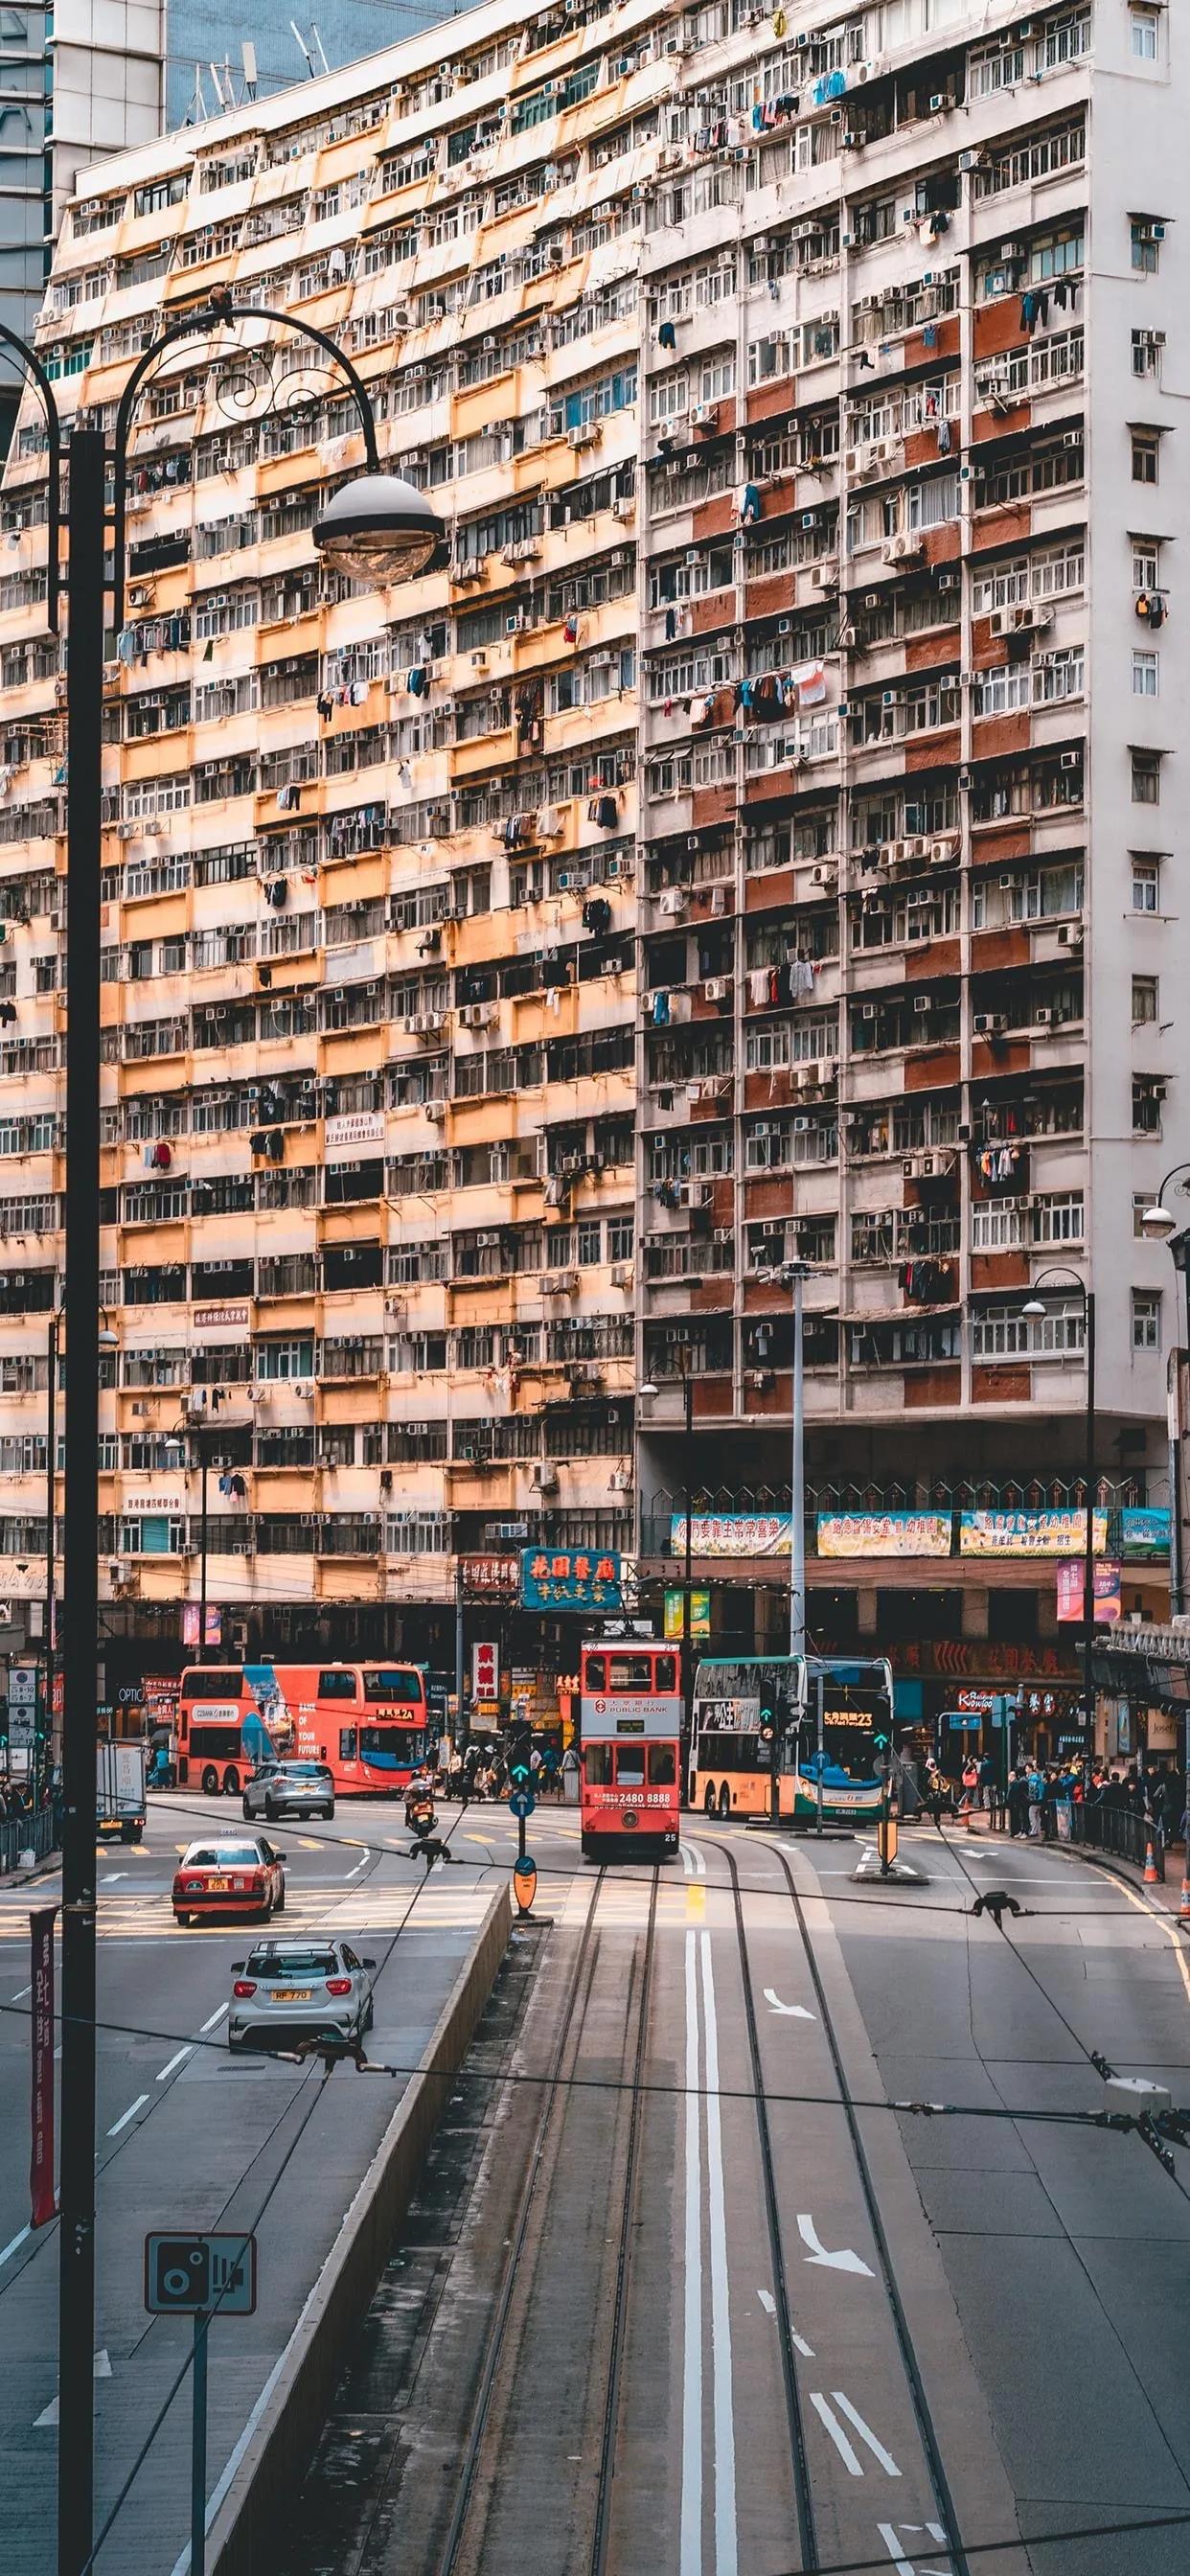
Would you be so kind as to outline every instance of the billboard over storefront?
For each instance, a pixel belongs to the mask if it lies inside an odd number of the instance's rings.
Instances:
[[[893,1510],[861,1513],[820,1513],[817,1517],[817,1551],[819,1558],[909,1559],[950,1557],[952,1538],[952,1514],[948,1511]]]
[[[960,1554],[965,1557],[1073,1558],[1085,1544],[1086,1512],[1076,1509],[971,1510],[960,1514]],[[1092,1517],[1095,1553],[1106,1552],[1109,1515],[1097,1509]]]

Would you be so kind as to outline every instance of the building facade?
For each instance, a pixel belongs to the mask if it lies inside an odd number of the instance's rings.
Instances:
[[[336,336],[368,381],[386,457],[430,491],[450,536],[450,570],[379,597],[319,571],[309,532],[321,494],[362,462],[350,402],[279,327],[244,322],[156,369],[135,432],[128,623],[110,644],[105,801],[104,1301],[120,1340],[104,1399],[104,1564],[111,1630],[163,1653],[197,1592],[201,1466],[207,1465],[209,1597],[255,1647],[311,1635],[446,1656],[459,1561],[536,1544],[625,1552],[649,1601],[680,1566],[686,1496],[715,1629],[743,1641],[780,1629],[788,1534],[792,1321],[783,1264],[805,1261],[811,1630],[825,1643],[885,1643],[912,1713],[1009,1677],[1074,1689],[1074,1630],[1057,1625],[1054,1559],[1081,1504],[1087,1387],[1082,1282],[1098,1297],[1098,1460],[1106,1553],[1154,1532],[1118,1516],[1165,1505],[1165,1355],[1177,1336],[1169,1257],[1139,1237],[1139,1212],[1184,1143],[1186,946],[1173,801],[1184,653],[1172,584],[1188,489],[1176,352],[1190,55],[1169,11],[1125,0],[1034,11],[945,0],[748,13],[726,1],[489,6],[381,56],[117,158],[82,183],[57,251],[39,343],[62,402],[104,417],[152,328],[225,287]],[[27,404],[5,476],[0,648],[9,766],[1,807],[0,1564],[33,1593],[44,1570],[46,1325],[61,1280],[64,865],[59,653],[45,633],[44,445]],[[1158,1573],[1124,1565],[1124,1606],[1159,1604]],[[511,1650],[573,1658],[547,1622]]]

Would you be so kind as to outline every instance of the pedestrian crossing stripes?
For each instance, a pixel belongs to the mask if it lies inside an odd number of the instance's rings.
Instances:
[[[410,1932],[473,1931],[481,1922],[492,1895],[492,1881],[450,1886],[432,1876],[427,1886],[415,1881],[370,1890],[367,1884],[352,1890],[302,1891],[290,1883],[283,1915],[273,1918],[271,1929],[278,1935],[315,1928],[346,1936],[395,1933],[407,1920]],[[99,1940],[174,1938],[173,1914],[168,1895],[140,1895],[120,1889],[100,1905]],[[176,1933],[179,1941],[213,1936],[258,1938],[264,1927],[229,1915]],[[0,1946],[29,1945],[28,1907],[0,1909]]]

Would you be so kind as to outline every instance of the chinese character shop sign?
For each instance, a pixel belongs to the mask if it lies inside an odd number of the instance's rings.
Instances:
[[[521,1589],[524,1608],[571,1613],[619,1611],[621,1604],[621,1557],[618,1551],[592,1551],[533,1547],[521,1551]]]

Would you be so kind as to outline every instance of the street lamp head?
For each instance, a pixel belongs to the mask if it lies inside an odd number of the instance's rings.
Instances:
[[[638,1386],[637,1393],[640,1398],[655,1398],[659,1392],[659,1388],[652,1380],[647,1379]]]
[[[1159,1200],[1142,1210],[1141,1223],[1144,1234],[1152,1239],[1166,1240],[1173,1231],[1176,1223],[1174,1214]]]
[[[441,524],[425,495],[404,478],[386,474],[365,474],[343,485],[328,501],[313,524],[313,540],[324,562],[335,570],[380,586],[416,577],[445,559],[445,541]]]
[[[119,1336],[111,1327],[102,1326],[97,1329],[96,1341],[100,1351],[113,1350],[119,1347]]]
[[[1030,1320],[1043,1320],[1048,1311],[1043,1301],[1038,1298],[1031,1298],[1023,1303],[1020,1311],[1023,1318]]]

